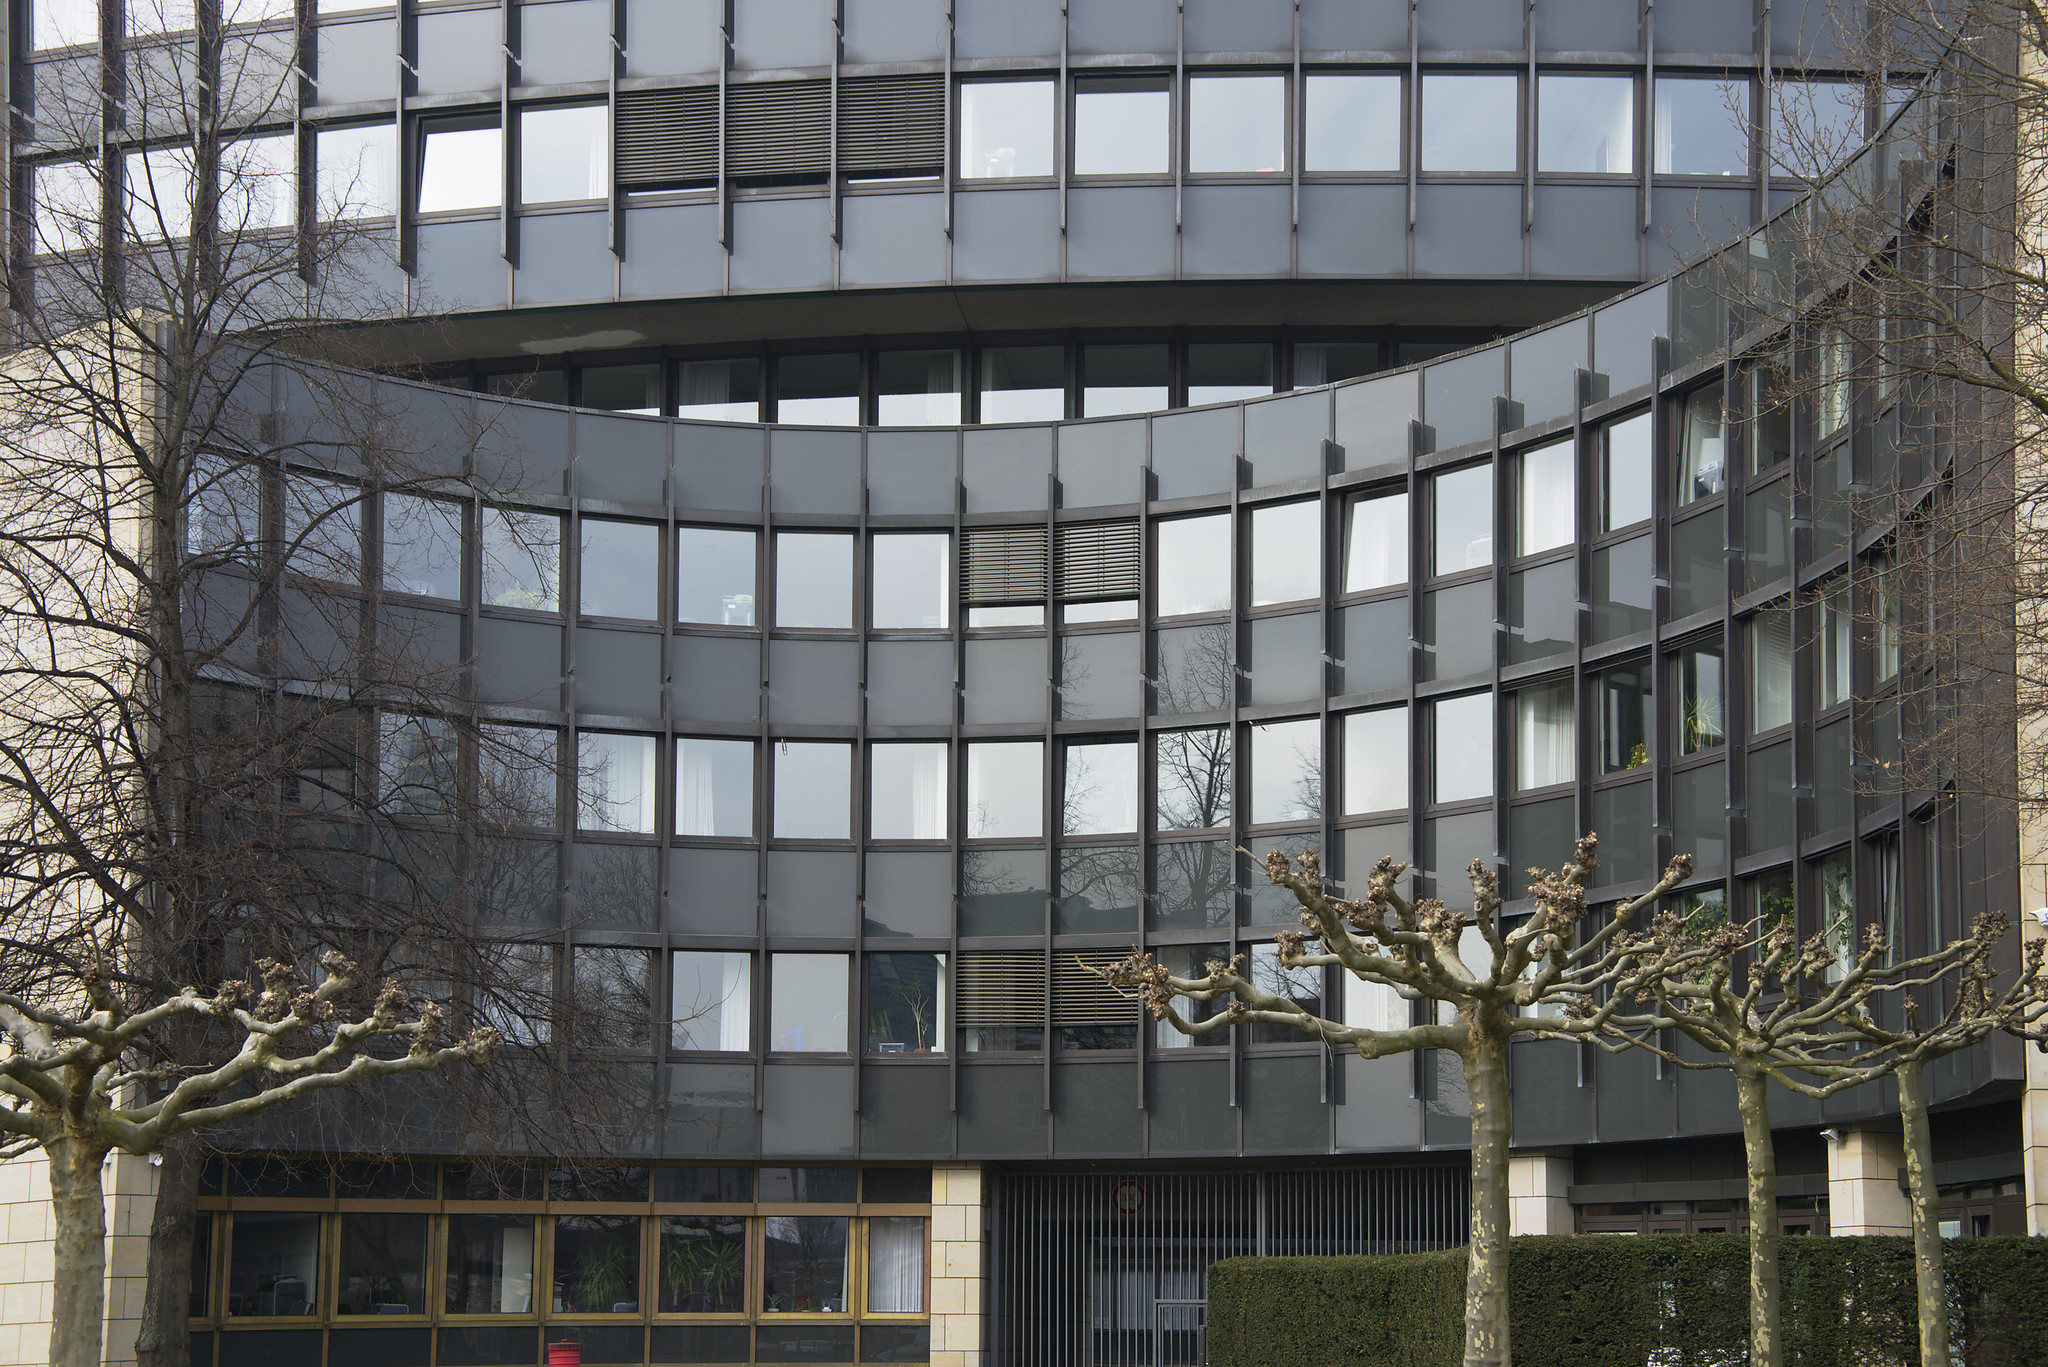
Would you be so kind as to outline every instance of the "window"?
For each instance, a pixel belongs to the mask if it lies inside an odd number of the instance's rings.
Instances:
[[[461,599],[462,506],[452,502],[400,494],[387,494],[383,501],[383,586],[390,591],[449,600]]]
[[[1491,466],[1477,465],[1435,476],[1431,481],[1433,521],[1432,569],[1437,576],[1470,569],[1491,567],[1493,557],[1493,479]]]
[[[580,588],[580,611],[587,616],[649,620],[658,618],[658,558],[660,529],[653,525],[586,518],[581,521],[582,546]]]
[[[1817,708],[1823,711],[1847,702],[1851,693],[1853,628],[1848,576],[1839,574],[1820,589],[1818,605],[1819,625],[1818,657],[1816,672]]]
[[[1322,969],[1313,967],[1286,967],[1281,964],[1278,945],[1271,943],[1250,944],[1248,977],[1255,988],[1263,992],[1288,999],[1313,1015],[1320,1015],[1322,1010]],[[1285,1044],[1299,1043],[1313,1038],[1290,1026],[1252,1026],[1250,1043]]]
[[[145,242],[184,238],[190,232],[193,207],[193,177],[192,154],[190,147],[169,147],[151,151],[126,154],[124,165],[125,214],[130,237]]]
[[[870,776],[871,782],[869,816],[871,838],[877,840],[943,840],[947,838],[947,789],[948,747],[944,742],[874,744],[869,747]]]
[[[478,746],[479,800],[488,818],[498,825],[552,828],[556,822],[559,733],[550,729],[485,724],[480,725]]]
[[[1901,844],[1899,831],[1891,830],[1871,841],[1874,886],[1877,899],[1877,922],[1887,939],[1887,964],[1898,962],[1906,953],[1903,923]]]
[[[427,1314],[426,1291],[428,1267],[429,1216],[385,1213],[343,1213],[336,1218],[340,1228],[337,1315],[406,1314]]]
[[[1321,744],[1321,722],[1314,719],[1254,724],[1250,728],[1250,820],[1252,824],[1314,820],[1322,815]]]
[[[245,460],[232,462],[218,456],[202,455],[195,460],[190,493],[185,504],[187,550],[192,555],[218,555],[232,561],[253,555],[261,538],[260,520],[261,488],[259,468],[255,462]]]
[[[641,1251],[641,1222],[636,1216],[562,1215],[552,1217],[553,1231],[552,1269],[554,1309],[565,1314],[638,1313]]]
[[[1518,554],[1524,556],[1571,544],[1575,536],[1575,446],[1571,437],[1523,451],[1518,458]]]
[[[951,538],[945,533],[900,533],[876,535],[872,541],[872,624],[875,630],[943,630],[949,626],[951,577],[950,562]]]
[[[656,738],[645,735],[587,732],[578,737],[578,829],[588,831],[653,834],[657,759]]]
[[[755,619],[758,534],[752,530],[682,526],[677,532],[677,615],[680,622],[733,626],[753,626]]]
[[[1293,376],[1297,388],[1336,382],[1368,375],[1382,367],[1380,343],[1297,343],[1293,350]]]
[[[780,741],[774,744],[774,836],[781,839],[842,840],[850,839],[851,745],[841,743]]]
[[[539,611],[557,611],[563,519],[556,515],[486,507],[481,514],[481,597],[484,604]]]
[[[1251,587],[1253,606],[1313,599],[1321,594],[1321,505],[1313,500],[1256,507],[1251,516],[1252,548]]]
[[[1862,84],[1834,81],[1778,80],[1773,82],[1770,136],[1772,175],[1813,180],[1842,164],[1864,140],[1865,92]]]
[[[1751,98],[1749,81],[1716,77],[1681,77],[1659,74],[1654,82],[1655,173],[1687,176],[1742,177],[1749,175]]]
[[[1360,592],[1407,583],[1409,571],[1409,516],[1406,492],[1356,498],[1347,505],[1343,587],[1345,593]]]
[[[196,0],[129,0],[124,7],[130,35],[166,34],[192,31],[196,26]]]
[[[1190,343],[1186,353],[1187,403],[1191,405],[1211,404],[1267,395],[1274,392],[1274,349],[1266,343]]]
[[[1421,171],[1427,172],[1513,173],[1518,166],[1520,82],[1515,75],[1437,74],[1422,75]]]
[[[1751,734],[1759,734],[1790,723],[1792,718],[1793,642],[1793,616],[1789,606],[1780,605],[1759,611],[1750,621],[1750,650],[1752,675]]]
[[[318,128],[314,146],[315,212],[322,221],[385,217],[396,214],[397,144],[395,128],[388,122]]]
[[[1825,437],[1842,428],[1848,419],[1850,406],[1850,374],[1852,366],[1850,339],[1846,332],[1838,328],[1829,328],[1821,330],[1816,346],[1817,376],[1815,415],[1817,436]]]
[[[1068,743],[1065,751],[1062,835],[1128,834],[1137,831],[1138,785],[1137,746],[1135,742]]]
[[[724,360],[686,361],[678,366],[677,413],[679,417],[703,420],[754,422],[760,418],[760,362],[753,357]]]
[[[39,52],[77,46],[96,45],[101,37],[99,0],[32,0],[32,47]]]
[[[1574,687],[1570,680],[1566,680],[1521,688],[1515,696],[1516,732],[1516,790],[1525,791],[1573,781],[1575,774],[1576,736]]]
[[[1275,74],[1192,75],[1188,81],[1188,171],[1195,173],[1274,173],[1286,171],[1286,76]]]
[[[354,583],[361,577],[362,509],[360,490],[333,482],[295,474],[285,480],[285,527],[290,565],[299,573],[328,581]]]
[[[867,955],[866,1049],[869,1054],[944,1054],[945,955],[936,953],[885,953]]]
[[[1342,1022],[1346,1027],[1385,1031],[1406,1030],[1413,1022],[1411,1004],[1400,996],[1397,990],[1385,984],[1365,981],[1348,973],[1340,974],[1342,1001]]]
[[[1168,351],[1164,345],[1138,344],[1134,345],[1099,345],[1082,348],[1082,368],[1081,415],[1092,417],[1158,411],[1168,407]]]
[[[548,1013],[553,1004],[555,980],[553,947],[543,943],[499,943],[486,946],[484,951],[497,983],[479,1005],[478,1014],[506,1040],[518,1044],[546,1043],[550,1035]],[[554,904],[552,892],[547,901],[551,911]]]
[[[579,404],[583,407],[613,412],[645,416],[659,416],[664,405],[661,366],[651,363],[586,367],[579,372]]]
[[[1432,778],[1434,802],[1451,803],[1493,795],[1493,701],[1491,693],[1475,693],[1436,699],[1432,705]]]
[[[878,423],[887,426],[956,426],[962,421],[960,352],[952,350],[883,351],[876,356]]]
[[[446,1314],[533,1314],[536,1309],[533,1296],[536,1261],[535,1215],[458,1212],[445,1216],[447,1258],[443,1307]]]
[[[1757,475],[1773,468],[1789,459],[1791,447],[1791,428],[1787,379],[1775,366],[1761,366],[1749,374],[1751,409],[1753,415],[1750,472]]]
[[[296,12],[295,0],[222,0],[222,22],[232,25],[256,23],[292,19]],[[328,6],[325,2],[316,7],[323,12]]]
[[[526,205],[607,198],[611,188],[609,161],[609,113],[604,104],[523,109],[519,114],[521,203]]]
[[[1304,80],[1304,169],[1311,172],[1364,173],[1400,171],[1402,162],[1402,78],[1393,74],[1309,74]]]
[[[1831,960],[1825,975],[1828,982],[1840,981],[1854,964],[1857,956],[1855,904],[1851,850],[1842,848],[1825,856],[1815,865],[1823,920],[1822,931]]]
[[[763,1309],[770,1313],[844,1313],[848,1311],[848,1218],[833,1216],[770,1216],[763,1219]]]
[[[1538,171],[1551,173],[1628,175],[1634,172],[1634,78],[1629,76],[1545,73],[1538,76]]]
[[[1871,563],[1871,589],[1874,602],[1875,618],[1873,661],[1875,679],[1880,682],[1898,675],[1900,663],[1900,606],[1898,572],[1889,554],[1879,553]]]
[[[1233,768],[1229,731],[1223,727],[1159,732],[1156,737],[1156,823],[1160,831],[1209,829],[1229,826],[1232,807]]]
[[[1165,520],[1157,523],[1157,615],[1163,617],[1227,611],[1231,607],[1233,569],[1229,513]]]
[[[1054,147],[1056,82],[1036,80],[964,81],[960,89],[960,179],[1044,178],[1055,175]]]
[[[1054,421],[1066,416],[1065,350],[1059,346],[984,347],[980,353],[980,422],[991,423]]]
[[[658,1312],[667,1313],[710,1314],[738,1314],[746,1311],[746,1249],[748,1220],[742,1216],[712,1215],[664,1215],[660,1217],[659,1242]]]
[[[420,213],[449,212],[500,207],[501,201],[502,132],[494,116],[422,121],[421,165],[417,205]]]
[[[239,1211],[233,1217],[227,1284],[227,1314],[232,1317],[309,1317],[319,1312],[321,1216],[311,1213]]]
[[[1684,649],[1677,657],[1679,711],[1678,724],[1680,754],[1690,755],[1718,748],[1725,744],[1726,724],[1723,652],[1717,644]]]
[[[671,1011],[671,1048],[678,1051],[725,1052],[747,1053],[751,1048],[751,956],[743,952],[685,950],[672,954]]]
[[[875,1314],[915,1314],[924,1311],[926,1220],[920,1216],[870,1216],[866,1222],[868,1234],[868,1261],[867,1265],[868,1311]]]
[[[1634,769],[1649,764],[1652,727],[1652,678],[1648,663],[1605,669],[1598,677],[1598,699],[1602,772],[1610,774]]]
[[[289,136],[272,136],[231,141],[222,148],[219,175],[217,221],[225,237],[231,240],[238,235],[291,228],[296,223],[298,206],[296,140]]]
[[[383,713],[379,715],[378,798],[388,812],[404,814],[433,814],[447,810],[457,799],[458,747],[452,725],[439,718]]]
[[[675,833],[680,836],[750,839],[754,833],[754,803],[755,743],[739,739],[679,738],[676,743]]]
[[[1165,175],[1170,169],[1169,121],[1170,97],[1167,76],[1138,76],[1085,79],[1077,82],[1075,95],[1073,169],[1076,176],[1105,175]]]
[[[971,742],[967,744],[967,783],[966,836],[979,839],[1039,839],[1043,834],[1043,741]]]
[[[1652,416],[1647,412],[1604,426],[1600,432],[1600,479],[1601,532],[1611,532],[1649,519],[1652,513],[1653,491]]]
[[[854,537],[846,534],[783,531],[776,534],[776,626],[790,628],[850,629],[853,625],[852,594]]]
[[[1722,492],[1725,487],[1725,396],[1723,383],[1716,382],[1694,390],[1686,396],[1683,409],[1678,501],[1681,506]]]
[[[33,167],[35,252],[41,254],[70,253],[89,249],[99,243],[101,223],[101,184],[93,166],[77,161],[45,162]]]
[[[861,367],[858,353],[782,356],[776,362],[776,421],[791,424],[857,426],[861,421],[860,401]]]
[[[1410,766],[1409,715],[1405,705],[1347,714],[1342,721],[1342,814],[1351,815],[1407,808],[1409,804]]]
[[[847,1053],[848,955],[838,954],[779,953],[770,955],[770,1051],[798,1053]]]
[[[651,1043],[651,1020],[656,952],[648,949],[581,945],[574,947],[572,984],[579,1042],[585,1048],[644,1049]]]

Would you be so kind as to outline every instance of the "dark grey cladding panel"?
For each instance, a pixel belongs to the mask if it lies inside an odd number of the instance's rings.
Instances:
[[[823,429],[777,429],[772,432],[770,458],[773,509],[777,513],[856,513],[860,507],[861,481],[861,439],[859,431]]]
[[[732,0],[734,66],[743,71],[827,65],[833,61],[834,0]]]
[[[398,237],[395,227],[388,224],[378,227],[356,226],[349,237],[334,241],[321,272],[319,306],[332,317],[372,317],[402,314],[407,287],[406,277],[398,264]]]
[[[848,195],[842,202],[843,238],[840,281],[847,286],[943,282],[947,270],[943,196],[936,192],[909,194]]]
[[[1525,0],[1418,0],[1416,20],[1420,47],[1425,51],[1518,50],[1524,45]]]
[[[1055,1154],[1137,1154],[1143,1152],[1145,1115],[1141,1106],[1142,1092],[1136,1063],[1062,1063],[1053,1065],[1053,1145]]]
[[[757,902],[759,882],[759,858],[755,850],[680,847],[670,850],[670,889],[667,901],[667,929],[673,933],[754,936],[757,932]]]
[[[1652,224],[1648,234],[1649,269],[1654,276],[1669,273],[1700,255],[1708,244],[1725,240],[1750,225],[1753,196],[1748,187],[1734,186],[1697,188],[1658,187],[1652,195]]]
[[[1773,56],[1793,64],[1823,66],[1842,61],[1849,55],[1851,38],[1846,41],[1833,6],[1821,4],[1781,4],[1770,9],[1770,43]]]
[[[1190,52],[1225,53],[1291,54],[1293,45],[1293,0],[1185,0],[1185,45]]]
[[[862,1070],[861,1115],[861,1148],[864,1156],[942,1156],[951,1153],[953,1136],[949,1072],[940,1066],[871,1066]],[[873,1339],[874,1330],[863,1331]]]
[[[1403,185],[1310,185],[1301,186],[1301,220],[1299,230],[1299,270],[1303,275],[1372,276],[1404,274],[1407,260],[1407,190]]]
[[[1660,284],[1633,294],[1594,313],[1593,369],[1609,378],[1609,393],[1618,394],[1651,382],[1652,338],[1670,333],[1668,287]]]
[[[1062,638],[1060,713],[1062,720],[1106,720],[1138,717],[1140,710],[1140,634],[1125,632],[1100,635],[1084,634],[1067,635]]]
[[[953,661],[951,643],[943,641],[921,642],[872,642],[868,647],[868,721],[877,725],[945,725],[951,722],[954,710]]]
[[[1672,1078],[1658,1079],[1659,1060],[1643,1051],[1633,1050],[1616,1055],[1595,1052],[1598,1133],[1601,1140],[1644,1139],[1670,1135],[1676,1118],[1676,1090]],[[1786,1123],[1773,1107],[1774,1123]]]
[[[1199,1057],[1212,1051],[1175,1047],[1173,1052],[1183,1057],[1157,1056],[1148,1071],[1149,1150],[1153,1153],[1234,1153],[1237,1148],[1238,1110],[1230,1106],[1229,1063],[1225,1058]]]
[[[969,724],[1042,723],[1045,719],[1046,693],[1046,644],[1043,638],[1029,637],[1020,639],[974,640],[967,642],[965,668],[965,721]]]
[[[1250,622],[1251,664],[1250,701],[1255,704],[1295,702],[1319,698],[1323,690],[1321,618],[1317,614],[1305,613],[1278,617],[1260,618]]]
[[[102,80],[100,63],[94,54],[37,60],[28,70],[26,94],[33,100],[34,134],[38,145],[56,147],[83,141],[82,130],[96,130]]]
[[[421,223],[416,231],[417,251],[418,307],[427,310],[500,308],[507,298],[506,264],[501,255],[500,223],[495,219]]]
[[[483,701],[508,705],[552,709],[560,707],[562,629],[551,623],[485,616],[477,624],[477,694]]]
[[[1569,1042],[1522,1040],[1511,1045],[1511,1065],[1513,1072],[1515,1142],[1526,1145],[1592,1142],[1595,1137],[1594,1088],[1580,1084],[1580,1046]]]
[[[1445,449],[1491,438],[1494,431],[1493,398],[1505,394],[1504,352],[1496,346],[1426,368],[1423,372],[1424,396],[1423,419],[1435,428],[1437,448]]]
[[[976,282],[1056,279],[1060,271],[1060,241],[1057,191],[1050,189],[1016,190],[974,190],[955,194],[954,279]]]
[[[315,43],[317,85],[314,97],[321,106],[337,106],[396,98],[398,74],[396,24],[388,17],[341,23],[324,23],[319,26]]]
[[[1043,1105],[1044,1074],[1042,1065],[973,1065],[962,1066],[958,1073],[959,1119],[959,1151],[962,1156],[1043,1156],[1048,1148],[1047,1115]]]
[[[552,0],[551,4],[524,0],[519,9],[521,27],[519,84],[529,86],[602,81],[610,77],[611,0]]]
[[[465,661],[462,642],[464,619],[460,613],[413,609],[389,605],[381,616],[378,628],[379,650],[395,678],[420,680],[426,686],[452,693],[457,690],[457,672]]]
[[[672,714],[679,719],[724,722],[749,722],[758,720],[760,701],[759,642],[751,637],[678,636],[675,641],[671,688]]]
[[[1696,54],[1741,54],[1753,52],[1756,46],[1754,11],[1747,5],[1725,4],[1668,5],[1656,13],[1653,20],[1656,48],[1660,57]]]
[[[448,94],[499,89],[503,74],[502,16],[498,8],[425,12],[416,16],[418,93],[425,95]]]
[[[859,689],[859,644],[849,641],[778,640],[770,644],[770,717],[773,722],[803,725],[853,725],[858,721]]]
[[[1243,1078],[1244,1146],[1247,1151],[1327,1152],[1331,1146],[1330,1109],[1321,1098],[1322,1056],[1254,1057],[1246,1060]]]
[[[1301,0],[1302,47],[1308,51],[1359,51],[1406,52],[1409,46],[1409,5],[1402,0]]]
[[[1183,274],[1190,276],[1286,275],[1291,268],[1291,190],[1285,185],[1190,185],[1184,191]]]
[[[1139,475],[1145,465],[1147,425],[1144,419],[1065,424],[1058,428],[1058,467],[1062,508],[1073,508],[1141,502],[1144,496]]]
[[[1236,457],[1240,449],[1239,410],[1233,405],[1164,415],[1153,419],[1153,440],[1151,461],[1156,483],[1156,497],[1163,500],[1230,491],[1236,479]]]
[[[601,209],[576,212],[522,215],[517,223],[519,265],[513,276],[514,304],[527,305],[611,300],[616,294],[615,260],[608,248],[608,215]]]
[[[758,427],[681,423],[675,424],[674,495],[678,507],[758,512],[761,507],[765,457],[765,433]]]
[[[1044,56],[1056,60],[1061,47],[1062,17],[1060,0],[955,0],[955,53],[961,58]]]
[[[580,497],[621,502],[660,503],[662,499],[668,464],[667,448],[668,425],[657,419],[589,413],[579,413],[576,420],[576,487]]]
[[[1414,371],[1338,388],[1335,397],[1335,441],[1344,448],[1344,468],[1351,472],[1396,465],[1405,471],[1410,447],[1410,421],[1420,416],[1419,375]]]
[[[584,626],[577,634],[576,700],[578,712],[654,718],[659,716],[662,685],[662,636],[657,633],[618,631]]]
[[[1069,46],[1074,54],[1174,54],[1178,41],[1178,18],[1175,0],[1069,0]]]
[[[967,512],[1038,511],[1046,508],[1052,455],[1052,429],[1048,427],[1016,427],[1012,428],[968,429],[964,435],[962,460]]]
[[[850,852],[771,850],[767,865],[766,928],[769,936],[821,936],[847,939],[860,933],[856,924],[857,882],[855,856]]]
[[[487,493],[521,491],[547,494],[565,494],[569,451],[567,409],[524,403],[503,403],[480,397],[477,401],[477,469]]]
[[[718,241],[719,217],[715,204],[627,207],[622,217],[623,258],[620,265],[622,295],[626,297],[662,297],[719,292],[724,284],[725,254]]]
[[[944,939],[951,935],[953,897],[952,858],[944,853],[871,852],[866,862],[863,934]]]
[[[1511,396],[1522,405],[1522,422],[1530,424],[1571,414],[1575,407],[1575,370],[1591,367],[1587,319],[1578,318],[1515,340],[1510,344],[1510,376]]]
[[[1160,277],[1174,273],[1174,189],[1163,187],[1080,187],[1069,190],[1068,274],[1074,279]]]
[[[224,73],[233,73],[233,78],[223,83],[228,107],[222,112],[235,123],[268,121],[278,107],[280,90],[288,89],[294,62],[295,34],[272,29],[231,33],[223,37],[221,64]]]
[[[1420,276],[1513,277],[1522,274],[1521,254],[1523,187],[1516,185],[1470,185],[1436,184],[1417,188],[1417,219],[1414,234],[1416,274]]]
[[[845,0],[844,61],[854,64],[943,60],[946,47],[947,6],[944,0]]]
[[[749,1156],[755,1153],[757,1115],[754,1105],[754,1066],[750,1063],[678,1064],[669,1067],[667,1111],[663,1151],[672,1157],[721,1154]]]
[[[1335,1107],[1336,1144],[1342,1149],[1372,1149],[1415,1148],[1421,1141],[1421,1103],[1413,1097],[1413,1056],[1401,1054],[1373,1060],[1350,1056],[1342,1057],[1342,1105]]]
[[[822,197],[741,201],[732,207],[734,223],[730,279],[734,290],[824,289],[832,282],[829,202]]]
[[[1536,45],[1540,51],[1610,51],[1633,52],[1641,50],[1640,0],[1552,0],[1537,11],[1535,18]],[[1664,46],[1662,14],[1658,16],[1660,54]]]
[[[875,514],[951,513],[955,506],[957,439],[953,431],[899,431],[879,430],[870,433],[867,452],[869,509]]]
[[[1536,275],[1589,279],[1633,280],[1638,278],[1640,192],[1636,186],[1587,186],[1539,185],[1535,190],[1534,223],[1530,237],[1532,270]]]
[[[625,41],[627,75],[637,77],[715,71],[723,58],[720,30],[724,0],[626,0],[626,24]]]
[[[278,670],[287,679],[317,682],[351,677],[357,669],[356,650],[360,629],[360,604],[328,592],[287,588],[280,593],[277,633]]]
[[[1322,391],[1251,403],[1245,406],[1245,454],[1250,465],[1253,486],[1266,485],[1319,476],[1323,468],[1322,441],[1330,435],[1330,409],[1328,395]]]
[[[458,475],[468,468],[482,437],[472,396],[456,391],[382,384],[374,402],[393,465],[397,470]],[[327,417],[344,420],[357,416],[344,406],[323,403]],[[318,404],[323,395],[309,395]]]

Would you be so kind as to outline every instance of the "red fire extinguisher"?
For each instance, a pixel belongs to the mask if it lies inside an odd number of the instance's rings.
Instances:
[[[547,1343],[547,1359],[548,1367],[581,1367],[582,1360],[580,1343],[575,1341],[561,1341]]]

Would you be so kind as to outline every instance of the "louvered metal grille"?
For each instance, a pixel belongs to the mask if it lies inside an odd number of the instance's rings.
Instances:
[[[945,88],[942,73],[844,78],[839,91],[840,164],[843,170],[853,174],[925,171],[938,171],[944,160]]]
[[[715,179],[718,167],[718,115],[715,86],[621,92],[617,100],[616,175],[621,186],[662,185]]]
[[[829,169],[829,83],[822,80],[740,83],[728,88],[727,170],[733,176],[774,176],[822,173]]]
[[[1092,970],[1116,963],[1127,957],[1126,951],[1058,951],[1054,957],[1053,970],[1052,1024],[1061,1027],[1128,1025],[1134,1022],[1138,1008],[1134,999],[1121,994]]]
[[[1207,1267],[1221,1258],[1248,1255],[1385,1254],[1451,1248],[1464,1244],[1470,1184],[1462,1165],[1318,1169],[1301,1171],[1029,1173],[990,1169],[990,1359],[998,1367],[1189,1367],[1201,1363],[1199,1320],[1187,1303],[1205,1301]]]
[[[1043,1025],[1047,994],[1045,959],[1039,952],[964,951],[960,954],[956,980],[958,1024],[962,1027],[1014,1027],[1035,1028]]]
[[[1136,597],[1139,586],[1139,529],[1135,519],[1059,527],[1059,597],[1064,601],[1100,598]]]
[[[1047,531],[1043,526],[1031,527],[977,527],[964,530],[962,568],[964,598],[971,605],[1045,600],[1047,584]]]

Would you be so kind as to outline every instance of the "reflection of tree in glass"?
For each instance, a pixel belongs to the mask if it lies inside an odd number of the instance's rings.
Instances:
[[[1227,841],[1200,841],[1159,844],[1154,850],[1154,881],[1158,924],[1167,927],[1221,926],[1230,924],[1232,917],[1231,885],[1234,856]]]
[[[608,845],[589,844],[576,848],[574,891],[576,909],[580,920],[653,927],[659,902],[658,851],[650,846]]]
[[[1061,644],[1062,659],[1058,699],[1059,715],[1064,719],[1085,719],[1093,715],[1094,708],[1085,698],[1085,688],[1094,675],[1092,669],[1084,662],[1077,642],[1072,637],[1062,637]]]
[[[651,1041],[653,951],[630,948],[578,946],[574,952],[571,1002],[579,1040],[589,1047],[645,1048]]]
[[[1231,812],[1232,764],[1230,737],[1228,728],[1202,728],[1182,731],[1162,732],[1157,735],[1157,826],[1161,831],[1204,829],[1228,826]]]
[[[1186,714],[1219,710],[1229,706],[1237,672],[1228,623],[1215,623],[1158,634],[1158,676],[1155,681],[1156,711],[1161,714]]]
[[[470,863],[470,893],[480,917],[522,921],[551,922],[556,918],[557,845],[550,841],[482,838],[473,845]]]
[[[843,1312],[846,1308],[846,1264],[847,1220],[842,1217],[769,1217],[764,1221],[766,1263],[764,1282],[766,1309],[772,1312],[819,1313]]]
[[[1064,847],[1060,859],[1060,928],[1069,930],[1134,928],[1118,913],[1138,907],[1140,893],[1140,864],[1138,848],[1128,845],[1099,846],[1079,845]],[[1095,917],[1108,917],[1114,924],[1101,924]]]

